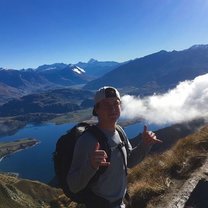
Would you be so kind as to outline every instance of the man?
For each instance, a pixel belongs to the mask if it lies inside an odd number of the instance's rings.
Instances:
[[[84,133],[78,140],[75,147],[72,164],[67,179],[68,185],[74,193],[78,192],[87,186],[91,178],[95,175],[99,168],[103,167],[107,167],[106,171],[97,179],[95,183],[90,184],[90,188],[92,192],[96,197],[86,204],[86,208],[125,208],[124,199],[126,192],[127,183],[126,166],[131,166],[130,164],[137,159],[137,162],[141,161],[149,151],[152,144],[162,142],[156,138],[155,133],[147,131],[147,127],[145,125],[142,137],[142,142],[136,147],[132,148],[128,140],[127,147],[123,146],[120,151],[118,147],[121,143],[121,139],[117,130],[116,129],[117,120],[119,119],[121,111],[121,100],[119,92],[114,87],[106,86],[97,91],[94,98],[95,102],[93,113],[98,119],[97,127],[104,133],[111,150],[111,154],[110,161],[108,161],[108,156],[106,151],[100,149],[100,145],[96,139],[88,132]],[[133,152],[129,158],[128,155],[129,151]]]

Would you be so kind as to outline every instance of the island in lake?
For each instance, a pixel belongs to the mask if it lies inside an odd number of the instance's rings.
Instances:
[[[23,139],[7,142],[0,142],[0,159],[1,159],[6,156],[13,153],[24,149],[35,145],[39,142],[35,139],[31,138],[23,138]]]

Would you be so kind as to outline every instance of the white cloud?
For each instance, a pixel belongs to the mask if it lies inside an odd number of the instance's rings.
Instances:
[[[122,96],[122,113],[121,118],[133,119],[140,118],[145,120],[150,123],[161,124],[169,124],[186,121],[194,119],[198,117],[208,117],[208,74],[207,74],[196,77],[194,80],[185,81],[178,84],[174,89],[170,90],[166,93],[161,95],[155,95],[147,97],[142,98],[128,95]]]

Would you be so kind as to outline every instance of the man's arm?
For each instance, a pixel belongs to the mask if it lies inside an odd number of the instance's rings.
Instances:
[[[107,166],[111,163],[106,161],[107,157],[107,153],[103,150],[100,149],[100,145],[96,139],[91,134],[87,133],[84,133],[78,140],[75,146],[72,163],[71,167],[67,176],[67,182],[69,186],[71,191],[75,193],[85,188],[90,180],[94,175],[101,165],[102,166]]]
[[[128,159],[128,167],[131,168],[136,165],[143,160],[146,155],[148,154],[151,149],[152,145],[157,143],[161,143],[162,141],[158,139],[157,138],[154,132],[150,131],[147,131],[147,126],[144,126],[144,130],[142,134],[140,134],[136,137],[134,139],[138,141],[137,145],[134,147],[133,147],[130,155]]]
[[[96,140],[93,136],[88,133],[84,133],[78,140],[75,146],[73,157],[72,164],[67,176],[67,182],[69,187],[71,191],[75,193],[80,191],[80,190],[84,189],[92,177],[93,177],[97,170],[92,167],[91,162],[91,158],[90,158],[93,151],[94,146],[95,146],[97,141]]]

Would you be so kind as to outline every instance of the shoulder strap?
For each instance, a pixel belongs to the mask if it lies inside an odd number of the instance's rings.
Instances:
[[[128,174],[128,170],[127,165],[125,158],[124,151],[123,153],[122,147],[124,146],[126,150],[127,156],[127,158],[130,154],[130,152],[128,144],[128,140],[126,135],[123,129],[120,125],[116,125],[116,129],[118,132],[122,142],[121,143],[118,147],[122,155],[124,164],[125,165],[125,169],[126,175]]]
[[[128,139],[126,134],[121,126],[117,124],[116,126],[116,130],[118,131],[120,137],[123,144],[123,146],[125,146],[127,153],[128,157],[130,155],[129,144],[128,143]]]

